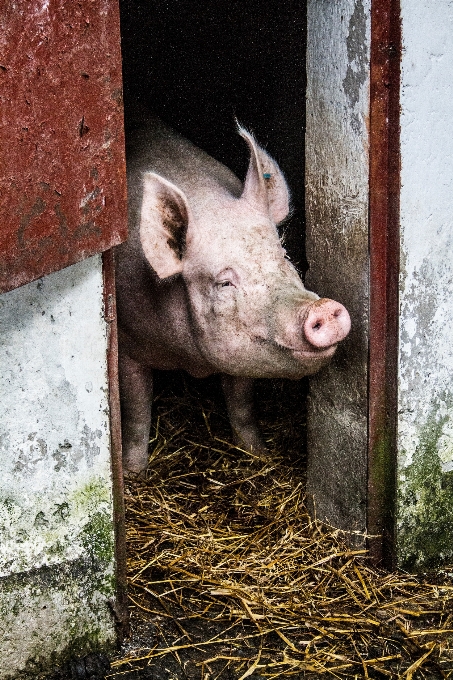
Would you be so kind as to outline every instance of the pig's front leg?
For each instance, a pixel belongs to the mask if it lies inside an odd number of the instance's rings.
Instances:
[[[236,377],[222,374],[222,385],[226,403],[230,423],[232,427],[235,444],[250,451],[266,451],[267,447],[262,437],[254,412],[253,383],[253,379]]]
[[[124,472],[141,473],[146,470],[148,462],[148,446],[151,422],[152,390],[152,369],[138,363],[125,354],[120,354],[119,361],[119,376],[122,430],[123,462]]]

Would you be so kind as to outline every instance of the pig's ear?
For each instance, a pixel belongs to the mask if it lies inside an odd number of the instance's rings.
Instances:
[[[189,223],[189,210],[186,197],[175,185],[154,173],[149,172],[144,174],[143,183],[143,196],[140,220],[140,239],[145,255],[149,262],[160,278],[164,278],[182,272],[182,259],[185,251],[187,230]]]
[[[290,201],[289,190],[283,175],[275,160],[270,157],[256,142],[251,134],[238,124],[238,131],[249,146],[251,156],[244,186],[242,197],[257,207],[264,207],[268,210],[273,221],[277,224],[288,216],[290,209]]]

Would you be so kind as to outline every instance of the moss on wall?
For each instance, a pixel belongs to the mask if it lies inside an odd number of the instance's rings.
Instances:
[[[45,544],[45,564],[36,568],[19,570],[0,579],[0,627],[7,631],[0,639],[0,680],[37,678],[73,655],[80,656],[101,649],[108,649],[114,645],[116,634],[109,603],[115,598],[114,535],[111,507],[111,491],[108,480],[98,476],[93,476],[65,495],[66,501],[55,504],[55,499],[39,499],[35,506],[46,508],[35,516],[50,518],[38,525],[33,512],[28,519],[35,538]],[[16,507],[6,500],[0,508]]]
[[[73,656],[83,656],[93,651],[114,649],[116,639],[115,625],[109,603],[115,596],[113,566],[85,556],[76,560],[13,575],[0,579],[0,616],[3,631],[0,652],[1,661],[0,680],[29,680],[43,677],[56,666]]]
[[[435,568],[453,559],[453,472],[442,472],[442,465],[438,450],[438,443],[448,416],[439,417],[432,412],[427,422],[421,430],[418,444],[413,455],[411,463],[400,471],[398,498],[398,554],[400,566],[410,571]]]

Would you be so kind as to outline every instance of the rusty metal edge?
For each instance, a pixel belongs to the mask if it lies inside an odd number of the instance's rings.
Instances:
[[[126,538],[125,533],[125,514],[122,457],[121,423],[118,372],[118,341],[115,284],[115,270],[114,249],[109,249],[102,254],[104,294],[104,315],[108,328],[107,357],[109,393],[111,453],[111,463],[113,490],[113,504],[115,535],[115,557],[116,601],[111,605],[116,624],[118,645],[129,635],[129,616],[127,602]]]
[[[372,0],[371,15],[370,112],[370,164],[369,179],[370,185],[369,204],[370,296],[369,387],[368,452],[368,498],[367,517],[368,545],[373,562],[391,569],[395,566],[396,477],[397,459],[398,331],[399,230],[400,172],[400,95],[401,31],[400,0]]]

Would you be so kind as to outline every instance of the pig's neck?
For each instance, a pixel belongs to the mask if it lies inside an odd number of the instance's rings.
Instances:
[[[119,339],[121,350],[140,363],[158,369],[165,370],[184,369],[195,377],[205,377],[218,371],[203,356],[195,343],[188,313],[188,306],[185,289],[181,277],[156,285],[152,274],[146,271],[141,284],[129,287],[128,309],[139,309],[140,313],[129,316],[126,308],[119,319]]]

